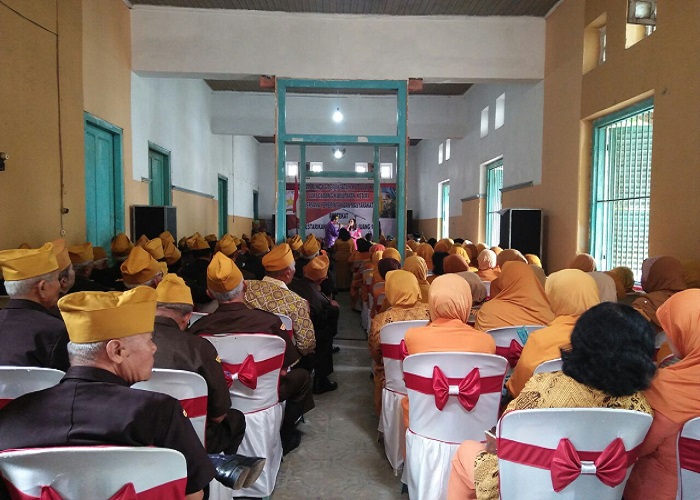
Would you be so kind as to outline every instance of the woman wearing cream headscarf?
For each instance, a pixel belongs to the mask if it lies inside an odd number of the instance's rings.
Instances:
[[[477,275],[484,281],[492,281],[500,276],[500,269],[497,265],[497,256],[492,250],[486,249],[481,251],[477,258],[478,264],[478,268]]]
[[[676,293],[659,307],[655,315],[669,342],[680,361],[675,364],[659,370],[645,394],[654,411],[653,423],[640,449],[639,457],[624,491],[625,500],[639,500],[649,498],[652,491],[654,500],[671,500],[676,498],[677,484],[677,463],[676,442],[678,433],[685,422],[700,415],[700,289],[690,289]]]
[[[597,271],[587,273],[595,280],[599,290],[599,297],[601,302],[617,302],[617,286],[613,277],[606,273]]]
[[[501,289],[497,295],[483,305],[476,315],[476,328],[485,331],[495,328],[507,326],[540,325],[549,325],[554,318],[553,314],[543,288],[532,271],[529,265],[523,262],[514,262],[510,261],[505,263],[500,277]]]
[[[551,309],[556,316],[548,327],[533,332],[529,337],[523,348],[521,356],[506,386],[510,394],[514,397],[518,396],[538,365],[543,362],[560,357],[560,347],[569,343],[571,333],[578,318],[590,308],[600,303],[597,284],[591,276],[579,270],[567,269],[552,273],[547,281],[545,290]]]
[[[416,250],[416,255],[422,257],[425,261],[429,271],[432,271],[433,267],[432,258],[434,251],[433,247],[428,243],[424,242],[419,244]]]
[[[427,275],[428,271],[426,262],[422,257],[415,255],[406,259],[403,270],[410,272],[417,278],[421,294],[421,302],[428,304],[430,284],[427,280]]]
[[[581,253],[576,255],[567,268],[573,269],[577,269],[581,270],[585,272],[591,272],[596,271],[597,265],[595,259],[589,254],[585,253]]]
[[[640,297],[633,302],[632,306],[651,322],[657,331],[661,331],[661,326],[656,314],[656,310],[675,293],[687,289],[683,277],[683,269],[680,261],[672,257],[666,256],[647,258],[643,263],[641,285],[646,294]]]
[[[372,320],[368,339],[370,354],[375,364],[374,369],[374,381],[375,387],[374,396],[375,408],[379,416],[381,409],[381,394],[385,379],[383,360],[381,352],[380,338],[379,333],[382,326],[396,321],[419,320],[425,320],[430,319],[428,306],[419,300],[420,292],[418,281],[412,273],[402,270],[395,270],[387,273],[385,290],[386,298],[390,305],[389,309],[376,315]]]

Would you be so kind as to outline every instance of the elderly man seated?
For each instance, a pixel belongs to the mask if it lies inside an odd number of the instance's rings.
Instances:
[[[59,277],[59,267],[51,242],[38,249],[28,249],[6,250],[0,252],[0,264],[5,280],[5,287],[10,299],[6,306],[0,311],[0,365],[49,367],[64,370],[68,369],[68,358],[66,348],[68,337],[64,322],[51,314],[50,310],[56,306],[61,288]]]
[[[153,446],[174,449],[183,454],[187,465],[187,499],[202,499],[204,487],[215,477],[228,486],[240,486],[247,477],[249,469],[241,467],[234,457],[227,457],[215,468],[177,400],[161,393],[131,389],[130,385],[150,378],[156,347],[152,340],[157,294],[152,288],[138,287],[126,292],[79,292],[65,296],[58,304],[66,323],[70,339],[68,349],[71,365],[62,381],[56,386],[17,398],[0,411],[0,450],[41,447],[108,444],[130,446]]]

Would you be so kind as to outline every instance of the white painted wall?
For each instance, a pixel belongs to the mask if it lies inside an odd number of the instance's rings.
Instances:
[[[131,10],[132,68],[138,72],[178,75],[193,74],[214,76],[255,75],[267,74],[300,78],[363,79],[404,79],[416,77],[438,80],[450,79],[470,82],[499,79],[541,79],[544,75],[545,20],[541,18],[518,17],[414,16],[370,16],[242,11],[237,10],[136,7]]]
[[[447,138],[423,140],[416,147],[416,164],[420,189],[409,193],[409,205],[416,211],[415,218],[437,218],[438,196],[438,183],[450,178],[450,216],[461,215],[461,200],[484,192],[485,179],[482,164],[502,156],[504,160],[504,188],[531,181],[536,185],[541,181],[543,100],[543,83],[474,85],[464,96],[465,104],[464,124],[467,131],[464,137],[451,139],[451,159],[438,165],[438,145]],[[505,125],[494,131],[495,99],[505,92]],[[481,110],[489,105],[489,131],[486,137],[480,138]],[[417,197],[410,195],[416,193]]]
[[[288,133],[368,135],[395,135],[397,123],[396,118],[397,104],[395,96],[290,95],[288,99],[286,124]],[[214,92],[212,102],[212,129],[215,133],[268,136],[275,135],[275,96],[270,93]],[[465,113],[465,101],[462,96],[432,96],[410,95],[408,102],[408,136],[414,138],[463,137],[467,131],[462,118]],[[331,116],[338,107],[345,115],[342,123],[333,123]]]
[[[133,179],[138,180],[149,177],[148,162],[148,141],[152,142],[171,152],[171,177],[172,185],[218,197],[217,183],[218,175],[226,176],[229,180],[229,214],[252,217],[252,186],[257,187],[257,143],[253,138],[213,134],[210,129],[212,92],[204,82],[200,80],[140,77],[132,72],[132,117]],[[237,186],[245,187],[239,194]]]

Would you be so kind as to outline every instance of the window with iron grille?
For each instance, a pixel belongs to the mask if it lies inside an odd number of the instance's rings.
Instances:
[[[638,282],[641,278],[641,263],[648,255],[649,213],[653,123],[653,100],[647,100],[632,107],[600,119],[593,123],[594,142],[592,180],[590,253],[596,258],[601,270],[608,270],[620,266],[630,267]]]
[[[500,236],[500,211],[502,207],[501,196],[501,190],[503,186],[503,160],[499,159],[490,163],[485,166],[486,170],[486,236],[485,241],[490,246],[495,246],[499,244]]]

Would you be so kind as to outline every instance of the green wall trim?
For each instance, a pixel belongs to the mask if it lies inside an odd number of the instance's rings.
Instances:
[[[215,199],[215,196],[207,193],[173,185],[172,186],[172,190],[182,192],[199,196],[204,197],[210,199]]]

